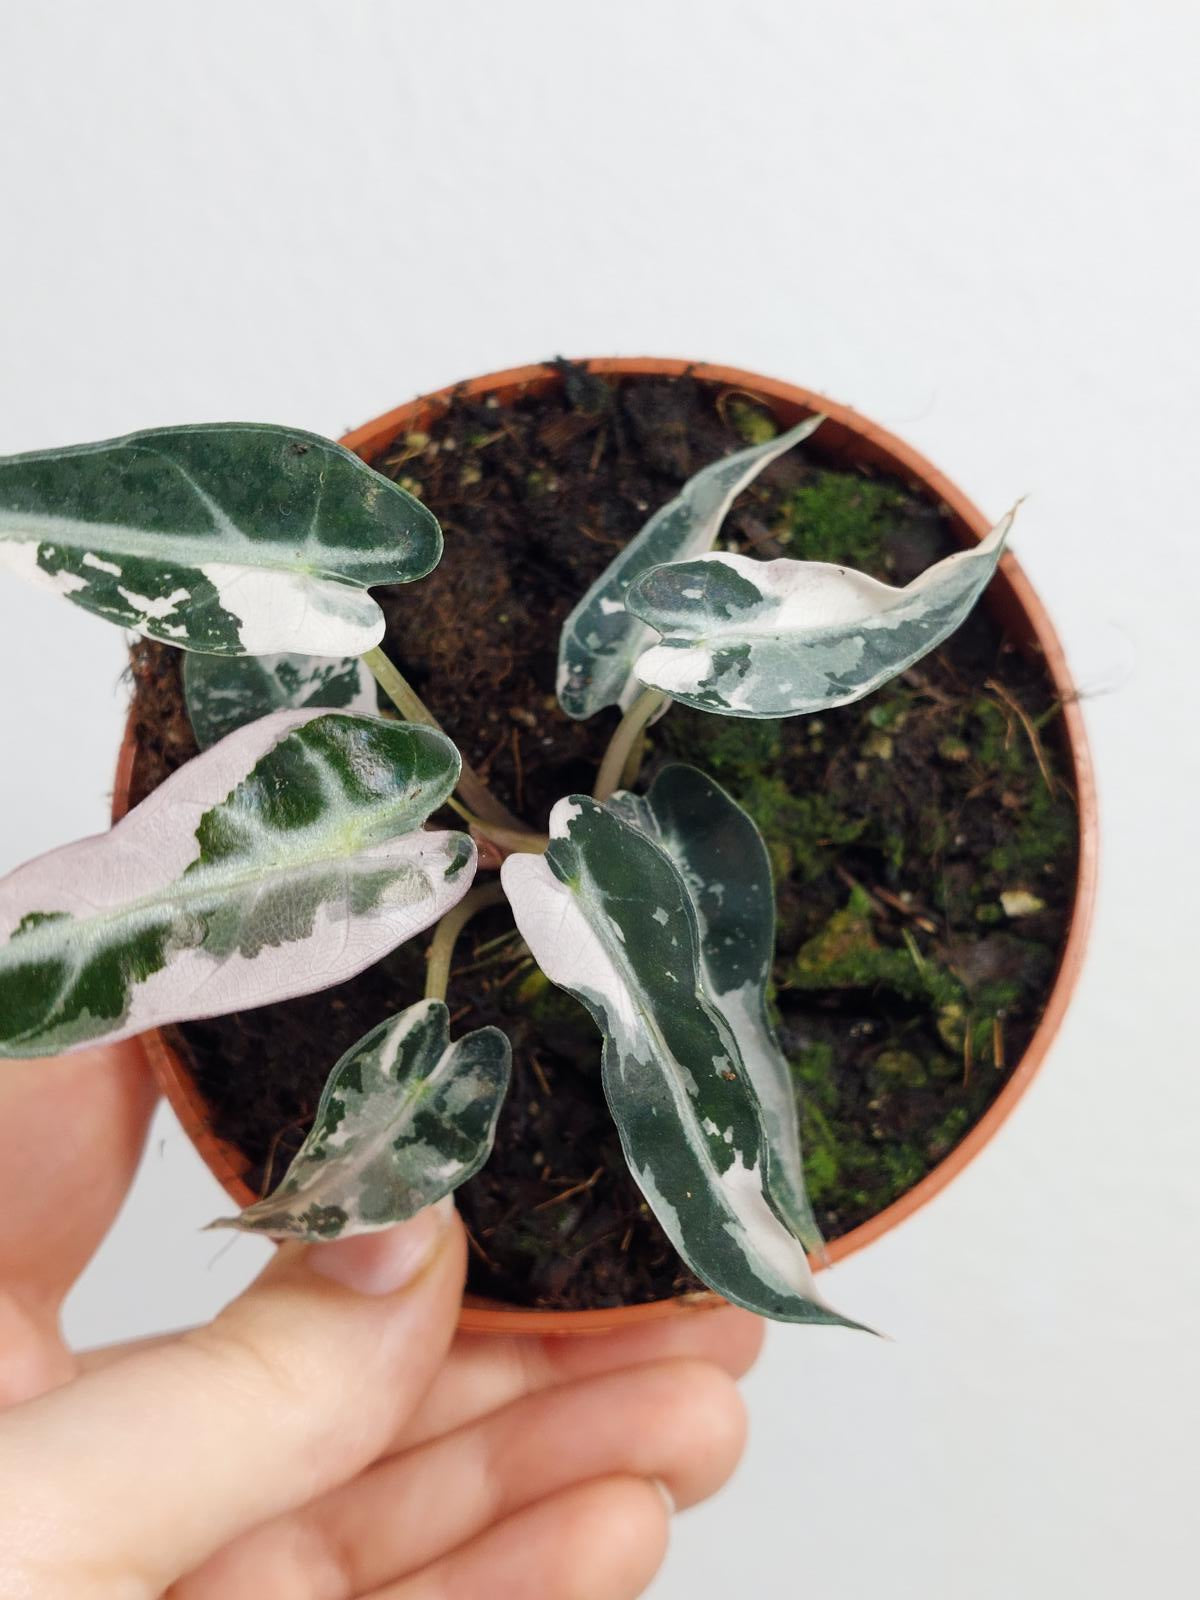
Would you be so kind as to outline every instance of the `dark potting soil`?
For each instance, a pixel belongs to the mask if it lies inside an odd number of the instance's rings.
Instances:
[[[773,989],[779,1033],[798,1082],[809,1190],[827,1238],[847,1231],[898,1198],[948,1153],[989,1106],[1027,1045],[1045,1005],[1069,923],[1078,825],[1053,688],[1042,665],[1019,654],[981,606],[947,646],[869,700],[816,717],[752,723],[675,708],[651,731],[645,778],[668,757],[704,766],[756,817],[776,872],[779,922]],[[470,761],[513,810],[540,829],[559,796],[589,790],[617,713],[572,723],[553,695],[558,633],[576,599],[653,511],[705,462],[775,430],[769,412],[745,395],[691,379],[606,379],[563,365],[561,385],[506,406],[460,398],[428,430],[399,436],[376,464],[432,506],[446,533],[443,564],[424,582],[377,592],[388,616],[387,649]],[[489,1164],[457,1194],[472,1241],[470,1287],[513,1303],[564,1309],[634,1303],[697,1288],[630,1180],[599,1084],[599,1039],[588,1017],[534,967],[505,909],[473,920],[460,943],[448,998],[457,1031],[498,1022],[514,1042],[514,1078]],[[254,1188],[269,1190],[299,1145],[332,1062],[365,1031],[422,993],[424,938],[354,980],[315,996],[174,1030],[221,1133],[247,1155]],[[837,560],[901,584],[955,547],[942,510],[899,481],[824,465],[818,435],[771,466],[739,500],[727,521],[721,545],[760,556]],[[195,752],[173,650],[142,641],[133,652],[137,730],[134,803]]]

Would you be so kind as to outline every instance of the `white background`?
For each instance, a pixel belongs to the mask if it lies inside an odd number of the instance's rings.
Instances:
[[[1193,1594],[1199,1290],[1195,943],[1197,470],[1198,12],[1187,0],[877,0],[873,3],[460,0],[458,4],[306,0],[18,5],[0,3],[0,452],[194,419],[267,418],[334,434],[426,388],[555,352],[680,354],[741,364],[827,391],[908,436],[993,513],[1027,491],[1015,548],[1056,616],[1084,689],[1102,787],[1105,879],[1090,964],[1042,1079],[1003,1133],[948,1194],[828,1281],[840,1307],[892,1334],[892,1343],[826,1331],[776,1329],[749,1390],[754,1436],[741,1478],[718,1502],[681,1520],[655,1600],[729,1594],[989,1600]],[[103,824],[124,699],[121,638],[97,620],[10,580],[0,584],[2,867]],[[262,1250],[244,1240],[222,1255],[197,1230],[222,1202],[170,1119],[161,1116],[128,1208],[68,1307],[70,1333],[84,1344],[205,1317],[253,1274]]]

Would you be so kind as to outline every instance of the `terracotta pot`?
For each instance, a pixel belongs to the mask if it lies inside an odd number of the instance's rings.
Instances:
[[[841,1261],[897,1226],[943,1190],[994,1136],[1024,1094],[1043,1061],[1067,1009],[1081,969],[1091,921],[1097,874],[1098,824],[1094,778],[1082,716],[1060,642],[1042,605],[1015,559],[1007,554],[983,601],[1021,649],[1042,659],[1063,705],[1061,727],[1071,761],[1079,812],[1080,842],[1077,885],[1068,938],[1044,1015],[1027,1049],[994,1102],[949,1155],[898,1201],[829,1245],[828,1263]],[[734,368],[658,358],[600,358],[586,363],[592,371],[624,375],[694,376],[746,391],[768,404],[784,428],[819,410],[829,417],[818,435],[822,457],[850,467],[866,463],[896,476],[947,508],[953,533],[965,547],[987,533],[989,520],[942,474],[904,442],[857,413],[814,392]],[[589,1334],[682,1314],[718,1302],[713,1295],[697,1295],[636,1306],[596,1311],[546,1312],[502,1305],[467,1296],[459,1325],[468,1331],[542,1335]],[[536,364],[483,376],[404,404],[344,436],[343,443],[370,463],[402,431],[424,428],[457,394],[494,396],[502,403],[560,382],[553,370]],[[243,1181],[247,1163],[237,1149],[211,1132],[206,1106],[177,1056],[160,1032],[144,1035],[146,1052],[162,1088],[193,1143],[230,1197],[241,1206],[259,1197]],[[114,789],[114,821],[127,809],[134,753],[132,722],[120,753]]]

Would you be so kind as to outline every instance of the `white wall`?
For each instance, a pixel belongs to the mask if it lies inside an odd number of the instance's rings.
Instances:
[[[91,438],[163,421],[265,417],[335,433],[427,387],[548,353],[674,353],[735,362],[826,390],[907,435],[993,512],[1028,491],[1015,547],[1058,618],[1084,687],[1100,771],[1106,841],[1102,900],[1089,970],[1044,1076],[992,1149],[932,1208],[835,1274],[837,1303],[893,1335],[890,1344],[824,1331],[776,1330],[750,1390],[755,1435],[742,1477],[717,1503],[682,1520],[655,1599],[744,1594],[991,1600],[1191,1594],[1200,1294],[1195,1026],[1196,800],[1197,373],[1197,10],[1185,0],[864,0],[839,6],[798,0],[509,0],[417,5],[400,0],[107,0],[104,4],[43,1],[0,17],[0,452]],[[0,585],[1,867],[101,824],[121,717],[121,640],[100,623],[11,582]],[[83,1344],[204,1316],[252,1275],[261,1250],[245,1240],[223,1253],[195,1230],[219,1205],[213,1184],[163,1115],[126,1213],[70,1303],[70,1331]]]

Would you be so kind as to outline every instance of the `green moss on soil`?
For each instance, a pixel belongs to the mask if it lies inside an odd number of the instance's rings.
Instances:
[[[732,398],[727,407],[727,416],[741,441],[747,445],[766,443],[778,435],[778,426],[773,416],[765,407],[743,398]]]
[[[894,485],[830,469],[818,469],[787,495],[780,509],[774,529],[777,540],[792,555],[804,550],[801,558],[855,566],[862,569],[878,566],[883,559],[889,527],[903,504],[903,492]]]

